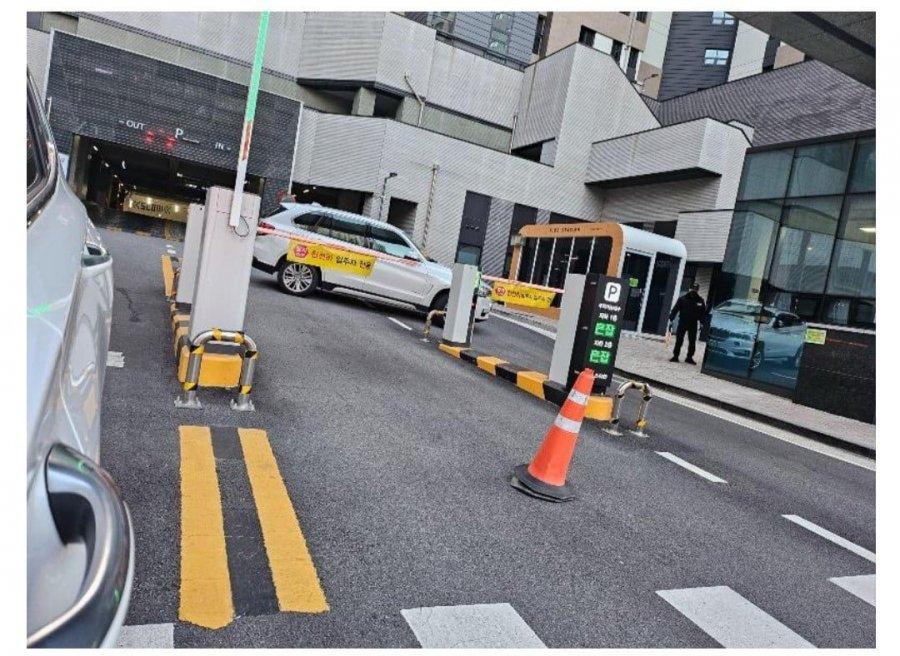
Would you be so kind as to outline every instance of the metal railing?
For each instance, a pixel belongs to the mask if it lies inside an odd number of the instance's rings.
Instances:
[[[243,332],[212,329],[200,333],[190,344],[190,352],[182,394],[175,399],[175,408],[185,408],[200,409],[202,406],[197,396],[202,358],[207,343],[212,341],[233,343],[245,346],[239,378],[237,398],[231,400],[231,408],[237,411],[251,411],[256,410],[250,398],[256,361],[259,355],[256,342]]]

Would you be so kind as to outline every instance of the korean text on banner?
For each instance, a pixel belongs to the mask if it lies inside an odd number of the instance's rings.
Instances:
[[[506,304],[543,309],[549,308],[557,293],[526,286],[510,283],[494,282],[491,291],[492,300]]]
[[[311,265],[326,269],[333,269],[352,275],[367,277],[371,274],[376,258],[372,256],[365,255],[326,246],[321,244],[309,243],[292,240],[288,249],[287,256],[288,261]]]

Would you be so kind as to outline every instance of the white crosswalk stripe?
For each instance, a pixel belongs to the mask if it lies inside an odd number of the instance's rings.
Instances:
[[[814,648],[811,643],[727,586],[692,588],[657,591],[660,596],[722,646],[728,648]]]
[[[429,607],[400,610],[422,647],[430,649],[441,648],[545,648],[544,644],[512,606],[506,603]]]
[[[830,578],[829,581],[835,584],[874,607],[875,605],[876,574],[867,575],[850,576]]]
[[[124,360],[124,355],[122,352],[112,351],[108,351],[107,356],[107,366],[110,367],[123,368],[125,363]]]

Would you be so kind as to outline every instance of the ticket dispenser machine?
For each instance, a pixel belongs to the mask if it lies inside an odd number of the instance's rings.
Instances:
[[[175,302],[182,306],[190,306],[193,301],[193,296],[200,253],[200,246],[202,238],[205,218],[204,204],[192,203],[188,207],[187,221],[177,288]]]
[[[475,265],[456,263],[453,267],[453,274],[444,323],[442,342],[449,345],[466,347],[470,345],[474,326],[475,296],[480,278],[479,268]]]
[[[617,348],[627,301],[627,280],[597,273],[579,274],[568,273],[566,279],[549,375],[550,380],[567,389],[571,388],[578,374],[586,367],[595,371],[593,394],[604,394],[611,385]]]
[[[229,331],[243,331],[251,266],[261,199],[258,195],[244,193],[239,224],[234,229],[228,225],[233,191],[223,187],[210,187],[207,192],[193,293],[189,334],[191,340],[206,330],[217,329]]]

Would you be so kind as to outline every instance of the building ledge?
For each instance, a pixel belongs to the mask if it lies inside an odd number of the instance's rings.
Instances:
[[[708,118],[703,118],[661,127],[593,143],[585,183],[606,188],[665,182],[723,175],[726,162],[725,152],[728,136],[736,127]]]

